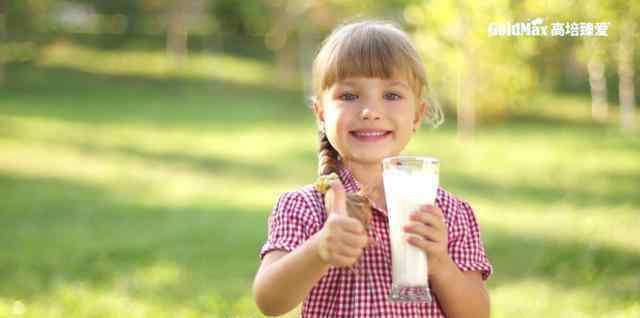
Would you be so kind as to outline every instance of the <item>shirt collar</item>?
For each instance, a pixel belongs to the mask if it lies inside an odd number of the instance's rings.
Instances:
[[[362,188],[361,185],[355,178],[348,168],[344,167],[344,165],[339,162],[338,167],[338,174],[341,181],[345,188],[345,192],[351,192],[356,193]],[[443,191],[441,187],[438,187],[436,194],[435,203],[436,206],[442,206],[442,201]],[[371,201],[373,209],[379,211],[384,214],[388,212],[375,206],[375,204]]]
[[[341,181],[345,188],[346,193],[347,192],[358,192],[362,188],[360,184],[355,178],[349,170],[341,164],[339,164],[338,167],[338,174]]]
[[[338,164],[338,173],[342,183],[343,183],[346,192],[356,193],[362,189],[361,185],[355,178],[348,168],[344,167],[342,164]],[[377,211],[385,215],[387,214],[387,211],[383,209],[376,206],[374,202],[370,200],[371,208],[372,206],[373,211]]]

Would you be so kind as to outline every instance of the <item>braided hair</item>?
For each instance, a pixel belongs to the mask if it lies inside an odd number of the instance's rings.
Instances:
[[[339,154],[335,148],[331,144],[323,128],[318,129],[319,144],[318,153],[319,165],[318,169],[319,177],[316,183],[316,188],[323,193],[328,190],[328,183],[331,178],[337,178],[338,172],[338,166],[341,164]],[[372,216],[371,204],[366,194],[366,189],[363,188],[356,193],[346,193],[346,211],[348,215],[357,219],[364,225],[367,230]]]

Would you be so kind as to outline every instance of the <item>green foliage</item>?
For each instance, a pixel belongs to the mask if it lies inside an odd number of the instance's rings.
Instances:
[[[525,62],[536,50],[535,40],[524,37],[488,37],[488,28],[491,23],[498,23],[510,20],[511,9],[506,1],[492,4],[470,1],[449,2],[445,1],[432,1],[409,6],[404,13],[408,21],[415,27],[415,41],[420,48],[425,60],[432,87],[451,110],[455,111],[460,100],[461,90],[471,90],[476,110],[480,117],[486,119],[494,119],[507,116],[509,110],[522,106],[533,94],[537,86],[537,75],[532,67]],[[471,83],[464,83],[465,76],[470,76]]]
[[[258,35],[263,36],[268,32],[269,28],[273,23],[273,17],[268,13],[269,8],[265,1],[247,1],[239,6],[237,1],[229,0],[220,0],[212,2],[211,11],[217,22],[219,29],[224,32],[228,32],[249,37]]]
[[[51,31],[51,20],[48,14],[56,2],[56,0],[37,0],[33,1],[6,1],[5,8],[7,14],[6,23],[6,28],[7,32],[14,36],[21,37],[28,37],[31,35]]]

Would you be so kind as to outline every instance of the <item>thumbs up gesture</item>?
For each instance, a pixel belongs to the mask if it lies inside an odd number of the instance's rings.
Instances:
[[[330,187],[325,194],[325,205],[328,217],[324,225],[319,234],[318,252],[322,260],[326,263],[340,267],[348,267],[354,265],[363,252],[369,241],[366,230],[361,222],[356,219],[349,216],[346,209],[346,194],[343,186],[339,180],[331,180]]]

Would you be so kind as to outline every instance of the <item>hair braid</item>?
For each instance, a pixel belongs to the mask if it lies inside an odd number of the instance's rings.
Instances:
[[[334,147],[330,143],[323,129],[319,129],[318,133],[319,139],[319,144],[318,155],[319,163],[318,172],[319,176],[327,176],[333,173],[337,173],[338,171],[337,167],[338,163],[338,153]]]
[[[339,180],[338,173],[338,152],[331,144],[323,129],[318,130],[319,142],[319,148],[318,152],[319,164],[319,170],[318,168],[319,177],[315,184],[317,190],[324,194],[329,188],[330,182],[335,179]],[[356,193],[346,193],[346,207],[348,215],[357,219],[364,225],[367,230],[372,217],[371,203],[366,195],[366,189],[362,189]]]

